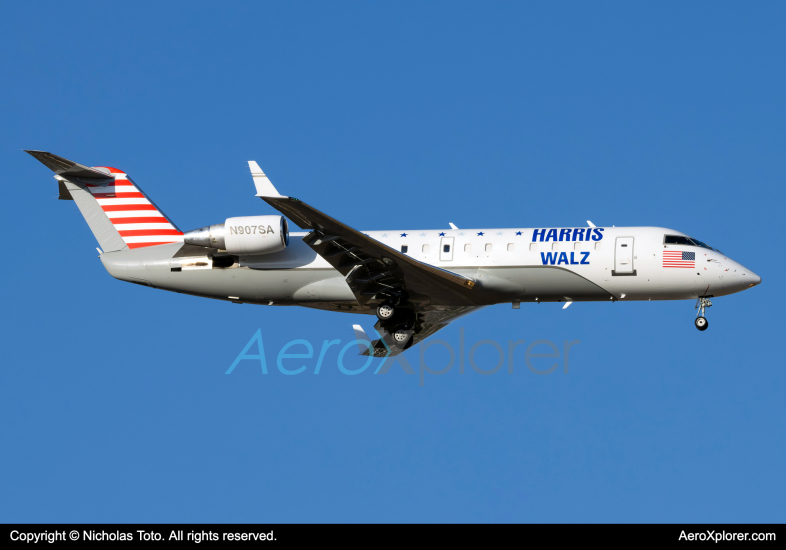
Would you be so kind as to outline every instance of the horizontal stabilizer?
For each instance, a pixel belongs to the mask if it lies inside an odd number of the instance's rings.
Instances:
[[[31,150],[24,151],[35,158],[56,174],[66,177],[75,177],[89,179],[100,179],[105,180],[112,177],[111,174],[106,173],[80,164],[58,156],[48,152]]]

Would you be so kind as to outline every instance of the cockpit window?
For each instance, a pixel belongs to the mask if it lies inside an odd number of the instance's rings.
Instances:
[[[688,237],[683,236],[671,235],[665,235],[664,244],[671,244],[692,246],[696,246],[719,252],[718,250],[713,248],[706,244],[696,239]]]
[[[664,243],[667,244],[675,244],[682,245],[695,246],[689,237],[680,236],[666,235]]]
[[[691,239],[696,245],[706,249],[715,250],[715,249],[696,239],[691,238]]]

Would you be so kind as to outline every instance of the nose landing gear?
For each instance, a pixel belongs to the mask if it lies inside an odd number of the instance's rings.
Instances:
[[[698,309],[697,316],[695,321],[695,325],[698,330],[703,331],[708,328],[708,321],[705,317],[705,307],[712,307],[712,302],[708,298],[704,297],[699,297],[696,304],[695,308]]]

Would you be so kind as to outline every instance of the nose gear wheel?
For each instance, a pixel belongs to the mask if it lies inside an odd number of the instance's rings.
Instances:
[[[698,330],[703,331],[708,328],[708,321],[705,316],[705,308],[712,306],[712,302],[707,298],[702,296],[698,298],[695,308],[698,309],[697,316],[695,321],[695,325]]]

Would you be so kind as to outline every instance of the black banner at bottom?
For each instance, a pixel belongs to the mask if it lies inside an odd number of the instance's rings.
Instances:
[[[502,541],[501,537],[543,537],[554,542],[623,541],[643,540],[653,543],[739,542],[756,543],[773,543],[786,541],[784,524],[722,524],[714,525],[680,524],[473,524],[217,524],[3,524],[1,540],[13,544],[76,544],[87,546],[96,543],[106,544],[147,543],[160,548],[174,545],[247,544],[283,545],[333,542],[343,544],[350,543],[367,544],[379,541],[404,544],[432,541],[441,543],[486,544],[495,540]]]

